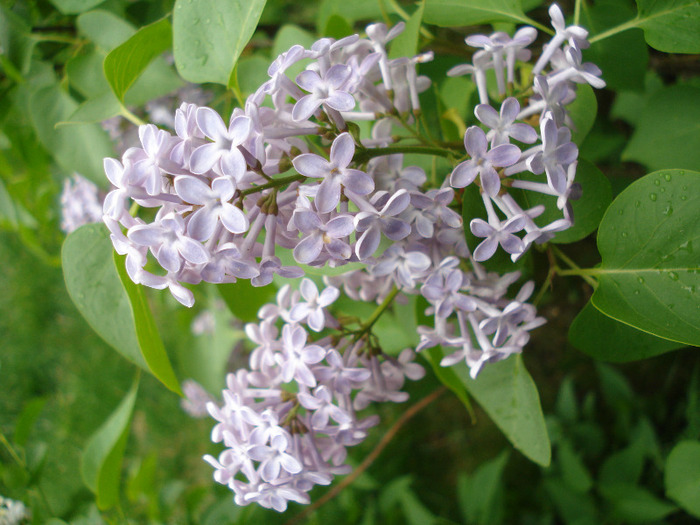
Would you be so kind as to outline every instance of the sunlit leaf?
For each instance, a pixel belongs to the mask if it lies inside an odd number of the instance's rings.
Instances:
[[[644,30],[646,40],[649,45],[657,50],[669,53],[700,53],[700,35],[698,23],[700,19],[700,3],[696,0],[637,0],[638,16],[636,25]]]
[[[676,502],[687,512],[700,519],[700,441],[680,441],[673,449],[667,459],[665,469],[664,480],[667,496]]]

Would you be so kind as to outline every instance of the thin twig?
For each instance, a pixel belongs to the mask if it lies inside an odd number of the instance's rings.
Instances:
[[[345,488],[351,484],[363,473],[367,470],[391,441],[401,428],[413,417],[424,408],[437,399],[440,395],[446,391],[446,387],[442,386],[416,403],[403,413],[386,433],[377,445],[372,451],[355,470],[315,502],[304,509],[301,513],[287,521],[284,525],[293,525],[300,522],[326,503],[334,498]]]

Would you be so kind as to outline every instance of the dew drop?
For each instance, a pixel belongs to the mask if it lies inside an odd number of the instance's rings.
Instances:
[[[679,170],[678,173],[679,175],[683,176],[685,173],[685,171],[683,170]]]
[[[663,193],[667,190],[666,189],[665,187],[661,187],[660,189],[661,193]]]
[[[679,279],[679,275],[675,272],[671,272],[668,274],[670,279],[674,281],[678,281]]]
[[[639,276],[641,277],[637,277],[639,278],[637,279],[640,284],[644,284],[645,281],[643,277]]]
[[[671,175],[670,173],[666,173],[662,176],[664,176],[664,178],[667,182],[671,181]]]
[[[639,290],[635,290],[634,293],[634,295],[639,295],[640,293],[640,291]]]
[[[637,200],[635,203],[635,207],[637,208],[641,207],[641,201]]]
[[[624,239],[625,238],[628,236],[628,233],[626,232],[622,232],[621,235]]]
[[[683,191],[687,191],[688,188],[685,184],[682,188]]]
[[[195,17],[192,21],[192,25],[196,25],[199,24],[200,20],[200,19]]]
[[[657,194],[655,193],[651,193],[649,196],[650,200],[655,202],[657,199]]]
[[[618,211],[618,213],[621,217],[624,213],[624,209],[623,211],[622,209]]]
[[[687,196],[685,195],[683,195],[679,198],[683,201],[686,201],[687,200]]]
[[[660,179],[656,179],[655,178],[654,183],[656,186],[660,186],[661,182]]]
[[[665,206],[665,207],[663,210],[663,214],[666,216],[668,216],[672,215],[673,211],[673,208],[670,202]]]

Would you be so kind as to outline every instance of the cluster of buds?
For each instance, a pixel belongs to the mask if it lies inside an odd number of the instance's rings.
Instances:
[[[308,492],[314,485],[329,485],[334,475],[348,473],[350,468],[345,462],[346,448],[364,441],[368,429],[378,423],[377,416],[359,417],[358,413],[372,401],[404,402],[409,396],[401,390],[406,377],[414,380],[423,377],[424,371],[420,365],[411,362],[415,354],[408,348],[395,359],[368,344],[366,330],[347,331],[336,337],[325,335],[310,342],[310,335],[339,325],[326,308],[338,298],[339,290],[329,285],[320,293],[312,280],[302,279],[299,292],[286,285],[279,290],[276,303],[264,306],[259,313],[260,323],[246,325],[246,334],[257,345],[250,356],[250,370],[242,369],[228,376],[221,407],[212,402],[206,404],[210,413],[218,422],[212,432],[213,442],[223,442],[225,448],[217,458],[208,455],[204,458],[216,469],[214,479],[233,490],[237,505],[254,503],[283,512],[289,501],[309,503]]]
[[[467,128],[464,138],[465,154],[419,137],[420,94],[431,82],[417,73],[417,64],[433,58],[431,53],[389,60],[385,47],[404,26],[369,25],[366,38],[320,39],[308,49],[295,44],[268,68],[269,78],[226,123],[213,109],[184,103],[175,113],[175,136],[150,124],[139,127],[141,146],[128,149],[120,160],[105,159],[105,172],[115,188],[105,199],[103,213],[116,250],[126,256],[127,273],[137,283],[170,291],[183,305],[192,306],[195,297],[182,283],[225,283],[248,278],[255,287],[270,284],[275,274],[290,278],[302,277],[305,266],[338,268],[350,263],[362,263],[361,269],[326,278],[327,287],[321,295],[311,281],[303,280],[300,296],[284,287],[275,303],[260,310],[261,324],[248,326],[247,334],[258,346],[250,356],[250,368],[229,376],[223,407],[207,405],[217,422],[212,439],[227,446],[219,458],[206,458],[216,469],[215,478],[235,491],[237,501],[285,510],[288,501],[308,502],[307,492],[313,485],[329,483],[332,475],[345,471],[345,447],[360,442],[375,419],[358,420],[355,413],[369,401],[404,400],[403,378],[421,375],[410,361],[410,352],[395,360],[380,360],[381,351],[364,338],[346,334],[326,309],[342,289],[350,298],[384,303],[398,294],[420,294],[431,304],[426,313],[434,318],[434,326],[420,328],[418,351],[437,345],[457,350],[442,360],[443,367],[465,361],[474,378],[483,365],[522,351],[531,330],[545,322],[527,302],[534,288],[529,282],[510,301],[506,290],[518,277],[517,272],[501,276],[486,271],[482,265],[501,246],[515,262],[534,243],[544,243],[573,223],[570,201],[581,193],[575,181],[578,149],[572,141],[567,106],[575,99],[577,82],[603,87],[597,67],[580,62],[587,32],[578,26],[566,26],[560,9],[555,4],[549,9],[555,33],[535,64],[531,83],[516,84],[516,71],[532,56],[527,47],[537,38],[534,28],[521,28],[513,38],[502,32],[468,37],[465,43],[478,49],[472,63],[452,68],[450,75],[471,74],[481,102],[474,110],[480,124]],[[483,242],[468,248],[457,201],[468,185],[477,185],[487,219],[471,218],[468,228]],[[431,187],[423,168],[404,165],[404,152],[442,155],[453,161],[453,171]],[[548,224],[537,224],[545,206],[524,207],[511,192],[533,191],[549,195],[563,216]],[[158,209],[151,223],[134,214],[131,201],[141,207]],[[331,327],[341,335],[323,337],[309,344],[306,326],[315,333]],[[310,63],[293,81],[286,71],[302,60]],[[150,254],[164,270],[155,274],[145,268]],[[496,85],[489,91],[487,71],[495,73]],[[372,123],[367,137],[360,134],[361,122]]]

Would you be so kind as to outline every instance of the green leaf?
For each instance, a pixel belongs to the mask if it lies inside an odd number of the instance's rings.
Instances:
[[[602,41],[594,43],[585,51],[586,61],[590,61],[600,67],[602,71],[602,78],[606,81],[608,89],[621,90],[628,89],[638,91],[643,87],[645,74],[649,59],[649,54],[642,30],[637,29],[620,33]],[[581,13],[581,25],[589,30],[590,34],[597,34],[634,18],[635,12],[632,6],[616,0],[602,0],[590,6],[585,6]]]
[[[239,60],[237,68],[237,74],[239,81],[239,87],[244,96],[250,95],[258,89],[260,85],[270,79],[267,73],[270,62],[269,58],[257,55],[243,57]]]
[[[351,25],[358,20],[368,20],[375,21],[382,17],[382,5],[376,0],[354,0],[351,2],[344,0],[323,0],[318,10],[317,21],[316,26],[319,33],[325,36],[334,36],[325,34],[324,30],[328,25],[329,20],[333,15],[338,15],[345,19]]]
[[[588,470],[582,460],[580,453],[576,452],[570,442],[566,439],[562,439],[557,448],[557,458],[563,481],[573,491],[579,493],[585,493],[589,491],[593,485],[593,480]]]
[[[413,13],[407,21],[403,32],[398,35],[392,42],[388,58],[411,57],[417,54],[419,50],[419,35],[424,11],[425,1],[422,1],[417,9]]]
[[[34,426],[46,403],[47,398],[40,398],[29,399],[24,405],[20,414],[16,419],[14,435],[14,443],[20,447],[25,447]]]
[[[103,168],[103,158],[114,154],[112,145],[106,132],[97,124],[84,125],[55,129],[56,123],[67,120],[75,111],[79,105],[56,84],[40,89],[31,96],[29,105],[31,119],[40,141],[63,169],[70,173],[78,172],[103,188],[107,183]]]
[[[172,31],[170,23],[166,17],[138,30],[135,34],[108,54],[104,61],[104,73],[117,98],[123,102],[125,94],[154,58],[170,48],[172,39]]]
[[[700,173],[680,170],[666,170],[650,174],[635,182],[620,194],[607,211],[600,225],[598,236],[598,248],[603,260],[601,266],[589,272],[599,278],[599,284],[591,300],[594,306],[612,318],[654,335],[686,344],[700,346],[700,326],[697,321],[700,309],[697,293],[700,286],[700,265],[694,251],[700,244],[700,224],[697,213],[700,196]]]
[[[586,237],[597,228],[606,210],[612,199],[612,192],[609,180],[595,165],[584,159],[580,159],[577,167],[576,182],[580,184],[582,189],[582,195],[580,199],[570,201],[574,216],[574,223],[569,229],[558,233],[550,242],[563,244],[577,241]],[[536,192],[516,189],[509,191],[522,206],[529,208],[539,205],[545,205],[545,211],[534,220],[538,225],[543,226],[563,217],[562,212],[556,206],[557,197]],[[528,180],[542,182],[542,176],[530,175],[519,177]]]
[[[85,12],[102,3],[105,0],[50,0],[53,5],[63,14],[77,14]]]
[[[135,27],[130,23],[112,12],[101,10],[94,10],[80,15],[76,20],[76,24],[80,33],[88,38],[103,50],[109,52],[124,42],[133,35],[136,31]]]
[[[627,325],[603,314],[589,302],[575,318],[569,330],[569,340],[572,345],[590,356],[603,361],[612,362],[624,362],[644,359],[686,346],[685,345],[655,336]]]
[[[644,164],[651,170],[674,168],[696,169],[700,164],[700,88],[684,85],[676,85],[659,90],[651,98],[647,106],[640,115],[637,127],[622,155],[622,160],[631,160]]]
[[[459,504],[465,523],[480,523],[489,524],[502,522],[503,514],[503,474],[509,458],[509,451],[505,450],[494,458],[483,463],[470,475],[461,474],[458,479],[457,490]]]
[[[274,297],[276,292],[276,288],[270,285],[262,287],[253,287],[249,280],[242,279],[234,283],[218,284],[216,288],[226,303],[230,311],[239,319],[245,322],[253,322],[257,320],[257,313],[260,308]]]
[[[66,121],[57,122],[56,129],[68,125],[98,123],[120,114],[121,108],[119,102],[111,91],[90,99],[84,102],[70,115]]]
[[[678,509],[675,506],[660,499],[647,490],[630,484],[599,485],[599,493],[613,505],[613,517],[625,523],[646,523],[660,520]]]
[[[29,70],[32,51],[36,41],[30,37],[30,28],[18,15],[6,8],[4,4],[0,4],[0,58],[5,69],[7,69],[7,62],[21,74],[26,74]]]
[[[175,374],[159,333],[144,291],[144,287],[134,283],[126,272],[125,263],[126,256],[121,256],[113,252],[114,261],[121,282],[128,295],[140,351],[150,372],[169,389],[177,394],[182,395],[180,383]]]
[[[189,0],[176,0],[173,17],[173,47],[176,65],[180,75],[188,81],[197,83],[214,82],[228,86],[236,62],[255,30],[266,0],[234,0],[223,2],[212,0],[193,1]]]
[[[700,441],[680,441],[673,449],[667,459],[665,469],[664,480],[666,495],[681,506],[684,510],[695,517],[700,519]]]
[[[638,9],[638,17],[636,25],[644,30],[646,40],[649,45],[657,50],[669,53],[700,53],[700,34],[698,21],[700,20],[700,3],[696,0],[636,0]]]
[[[101,224],[90,224],[82,227],[70,234],[65,240],[62,251],[62,263],[65,281],[68,292],[79,311],[98,335],[130,361],[147,370],[147,365],[141,353],[133,319],[129,298],[122,284],[114,262],[113,249],[108,230]]]
[[[551,447],[536,386],[526,369],[520,355],[514,355],[500,362],[489,364],[483,368],[476,380],[471,378],[466,364],[460,363],[453,368],[472,396],[501,430],[513,446],[534,462],[547,467],[551,459]]]
[[[106,421],[90,438],[83,452],[81,459],[81,474],[84,482],[97,498],[97,504],[100,509],[106,509],[112,507],[118,502],[121,473],[121,464],[126,444],[130,424],[139,384],[138,375],[131,388],[119,405]]]
[[[529,18],[525,16],[520,0],[471,0],[467,2],[463,0],[425,0],[424,22],[445,27],[465,26],[500,21],[530,23]]]
[[[577,86],[576,98],[567,108],[574,125],[572,132],[572,141],[580,145],[588,134],[593,126],[597,113],[597,100],[593,88],[587,84]]]

